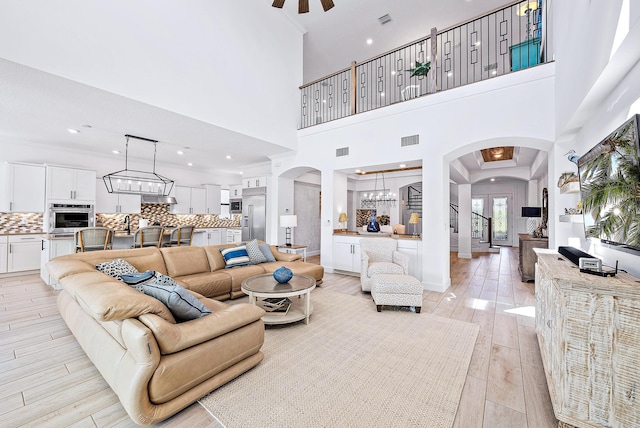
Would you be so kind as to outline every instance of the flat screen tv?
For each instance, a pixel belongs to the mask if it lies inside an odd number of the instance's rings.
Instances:
[[[580,189],[584,221],[585,236],[599,238],[602,242],[628,249],[640,251],[640,192],[639,139],[640,131],[639,127],[640,115],[635,115],[623,124],[578,160],[578,167],[580,182]]]

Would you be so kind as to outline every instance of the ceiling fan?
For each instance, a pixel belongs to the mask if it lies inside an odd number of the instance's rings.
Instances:
[[[299,14],[304,13],[309,13],[309,0],[298,0],[299,4]],[[320,0],[322,5],[325,12],[329,10],[335,6],[332,0]],[[274,0],[272,5],[273,7],[282,8],[284,4],[285,0]]]

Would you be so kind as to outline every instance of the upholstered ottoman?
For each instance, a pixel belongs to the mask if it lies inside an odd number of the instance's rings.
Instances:
[[[411,306],[415,307],[416,312],[420,313],[422,303],[423,287],[421,282],[417,279],[409,275],[393,274],[377,274],[372,277],[371,294],[377,307],[377,311],[381,312],[382,306],[386,305],[393,306]]]

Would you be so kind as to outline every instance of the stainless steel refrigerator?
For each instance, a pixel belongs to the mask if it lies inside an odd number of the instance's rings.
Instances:
[[[266,241],[266,187],[257,187],[255,188],[246,188],[242,190],[242,240],[245,241],[255,239]]]

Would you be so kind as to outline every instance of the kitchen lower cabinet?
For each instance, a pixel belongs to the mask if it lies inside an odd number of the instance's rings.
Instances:
[[[17,235],[17,236],[7,236],[7,272],[20,272],[40,269],[41,251],[42,242],[39,235]]]
[[[226,242],[229,243],[238,243],[242,241],[242,231],[238,229],[227,229],[226,236]]]
[[[55,287],[55,285],[46,268],[46,263],[53,258],[74,253],[75,249],[74,237],[64,238],[48,239],[44,236],[41,240],[40,278],[46,283]]]
[[[225,229],[219,228],[206,228],[204,229],[198,229],[194,234],[193,245],[199,246],[203,246],[218,245],[222,244],[222,233],[225,232],[225,243],[226,241],[226,233]]]
[[[0,236],[0,273],[6,273],[7,271],[7,237],[5,236]]]
[[[334,236],[334,249],[333,253],[334,265],[333,264],[334,269],[344,271],[356,273],[360,274],[361,254],[360,246],[359,242],[360,238],[355,236]]]

